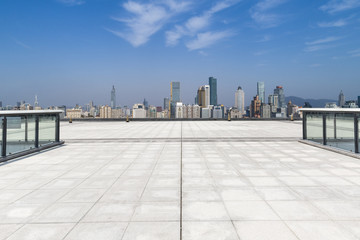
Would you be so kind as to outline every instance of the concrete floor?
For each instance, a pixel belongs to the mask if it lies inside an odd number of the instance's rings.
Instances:
[[[211,121],[207,122],[134,122],[130,123],[110,122],[86,122],[62,123],[61,138],[67,142],[64,146],[11,162],[0,166],[0,239],[77,239],[108,239],[142,239],[186,239],[283,240],[347,240],[360,239],[360,160],[299,143],[297,139],[301,138],[301,124],[294,122],[240,122]]]

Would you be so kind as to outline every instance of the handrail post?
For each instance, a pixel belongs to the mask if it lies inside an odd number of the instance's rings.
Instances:
[[[7,138],[6,140],[7,136],[7,118],[8,117],[4,116],[2,122],[2,147],[1,147],[2,149],[1,156],[4,157],[6,156],[6,150]]]
[[[25,121],[25,142],[28,142],[28,116],[26,116],[24,117]]]
[[[354,140],[355,144],[355,153],[359,153],[359,131],[358,116],[356,113],[354,116],[354,132],[355,142]]]
[[[323,145],[327,145],[327,141],[326,130],[326,113],[324,113],[322,114],[323,120]]]
[[[56,124],[55,129],[55,142],[59,142],[60,140],[60,115],[58,114],[56,114],[56,121],[55,126]]]
[[[39,117],[37,114],[35,117],[35,148],[39,148]]]
[[[307,138],[307,113],[305,112],[303,112],[303,139],[306,140]]]

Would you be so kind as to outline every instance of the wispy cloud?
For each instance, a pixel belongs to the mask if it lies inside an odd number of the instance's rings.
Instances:
[[[306,45],[314,45],[327,43],[336,41],[342,38],[340,37],[326,37],[328,38],[324,38],[309,42],[306,42]]]
[[[269,53],[269,50],[265,50],[261,51],[258,51],[254,53],[254,56],[261,56],[266,54]]]
[[[84,4],[86,2],[83,0],[56,0],[59,2],[64,4],[68,6],[76,6]]]
[[[166,0],[159,2],[146,4],[140,3],[133,1],[128,1],[123,4],[123,8],[134,17],[124,19],[120,18],[111,18],[126,25],[127,29],[124,31],[118,31],[107,29],[109,31],[119,37],[123,38],[135,47],[141,46],[142,45],[149,41],[150,37],[157,32],[174,16],[178,13],[182,12],[187,10],[190,4],[189,2],[180,2],[173,0]]]
[[[265,36],[256,42],[260,43],[263,42],[267,42],[271,40],[272,39],[271,36],[267,35],[265,35]]]
[[[16,39],[13,39],[16,44],[24,48],[29,49],[33,49],[31,47],[24,43]]]
[[[201,43],[204,43],[204,48],[215,43],[215,41],[218,41],[229,35],[229,31],[216,32],[212,32],[208,31],[204,33],[199,33],[207,29],[211,24],[213,15],[236,4],[242,0],[225,0],[217,3],[211,8],[200,15],[189,18],[183,25],[176,25],[173,30],[166,32],[166,42],[167,46],[173,46],[177,45],[180,39],[186,36],[194,38],[186,44],[189,50],[200,49]],[[211,38],[207,41],[203,37],[207,36]]]
[[[250,10],[250,14],[253,20],[259,25],[264,28],[269,28],[278,26],[282,21],[282,17],[280,15],[272,13],[269,13],[269,11],[287,2],[287,0],[263,0],[258,3],[253,7]]]
[[[347,25],[348,23],[346,19],[339,19],[339,20],[328,22],[319,22],[318,25],[320,27],[326,28],[333,27],[342,27]]]
[[[209,32],[201,33],[197,34],[196,38],[188,42],[186,45],[189,50],[196,50],[206,48],[212,45],[225,38],[229,37],[234,34],[228,31],[223,31],[221,32]]]
[[[328,37],[304,43],[308,46],[303,50],[306,52],[313,52],[321,50],[323,50],[335,47],[335,45],[329,43],[332,43],[338,40],[342,39],[342,37],[337,37],[331,36],[333,37]]]
[[[330,0],[329,2],[324,5],[323,4],[320,8],[321,10],[332,14],[335,13],[339,12],[356,8],[360,7],[360,1],[358,0]]]
[[[348,53],[353,57],[360,57],[360,49],[356,49],[356,50],[349,51]]]
[[[316,63],[314,64],[308,65],[312,68],[315,68],[320,67],[323,65],[321,64]]]

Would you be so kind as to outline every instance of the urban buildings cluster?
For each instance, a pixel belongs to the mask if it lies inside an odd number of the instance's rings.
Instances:
[[[127,118],[148,118],[152,119],[159,118],[202,119],[220,119],[229,118],[233,119],[242,118],[262,118],[266,119],[277,118],[297,118],[301,117],[299,110],[302,106],[297,106],[290,101],[286,103],[284,89],[282,86],[276,86],[272,93],[266,97],[265,86],[265,82],[257,82],[257,93],[252,99],[248,106],[245,105],[245,93],[240,85],[234,93],[234,105],[229,108],[218,102],[217,85],[217,78],[209,77],[208,83],[199,87],[196,92],[194,103],[190,104],[184,104],[181,99],[181,86],[180,82],[170,82],[170,96],[163,99],[163,106],[158,106],[150,105],[145,98],[142,103],[137,103],[130,107],[127,106],[119,107],[116,102],[116,93],[115,86],[112,86],[110,94],[110,104],[97,106],[91,101],[84,106],[77,105],[71,109],[64,106],[52,106],[47,109],[63,110],[62,118],[76,119],[81,118],[99,118],[104,119]],[[334,102],[327,103],[325,108],[357,108],[360,103],[360,95],[357,100],[350,100],[346,101],[343,92],[341,91],[338,98],[338,103]],[[35,100],[33,105],[24,101],[17,102],[16,106],[9,106],[3,107],[0,100],[0,110],[41,110],[37,96],[35,96]],[[307,101],[303,107],[312,107]]]

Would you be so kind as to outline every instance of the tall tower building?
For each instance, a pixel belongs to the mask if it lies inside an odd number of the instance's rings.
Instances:
[[[206,85],[204,86],[205,90],[205,107],[209,107],[207,106],[211,105],[210,102],[210,85]]]
[[[245,94],[241,87],[239,86],[236,92],[235,93],[235,107],[239,110],[241,114],[244,114],[245,106]]]
[[[164,98],[163,109],[166,110],[166,109],[169,110],[169,98]]]
[[[116,95],[114,85],[113,86],[111,92],[111,100],[110,107],[113,109],[117,108],[116,107]]]
[[[257,94],[259,97],[259,101],[260,99],[261,103],[265,103],[265,86],[264,82],[257,82]]]
[[[343,107],[345,104],[345,97],[342,90],[341,91],[339,95],[339,102],[338,100],[339,107]]]
[[[286,106],[285,99],[284,90],[282,86],[276,86],[276,89],[274,89],[274,95],[278,95],[278,107],[281,108],[285,108]]]
[[[198,90],[196,100],[197,98],[197,104],[201,107],[205,107],[205,88],[204,86],[200,86]]]
[[[210,94],[210,105],[216,106],[218,105],[217,96],[217,79],[213,77],[211,77],[209,78]]]
[[[35,98],[34,107],[38,107],[39,105],[37,95],[35,95]]]
[[[180,97],[180,82],[171,82],[171,86],[170,101],[171,113],[171,117],[175,118],[176,104],[177,102],[181,102]]]

